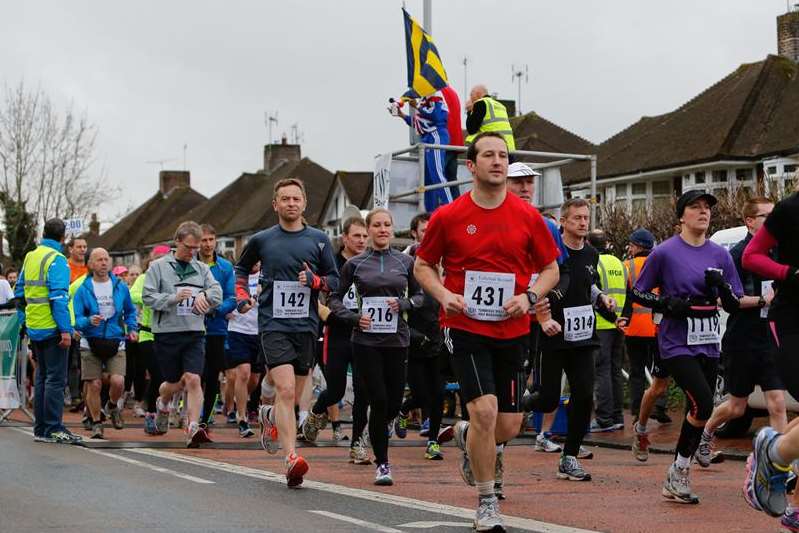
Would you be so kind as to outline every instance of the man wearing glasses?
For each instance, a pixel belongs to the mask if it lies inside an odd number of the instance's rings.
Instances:
[[[203,403],[201,381],[205,360],[205,315],[222,302],[222,288],[213,276],[209,267],[196,258],[202,237],[201,227],[195,222],[188,221],[180,224],[175,235],[175,251],[153,262],[147,270],[142,296],[143,304],[152,308],[153,312],[151,327],[154,337],[156,359],[161,370],[164,381],[160,386],[157,402],[156,425],[160,433],[167,433],[171,399],[183,390],[187,391],[187,417],[188,421],[187,446],[191,448],[210,441],[205,427],[199,424],[200,409]]]

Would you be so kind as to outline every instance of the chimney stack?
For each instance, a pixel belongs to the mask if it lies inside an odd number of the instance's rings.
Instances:
[[[95,236],[99,236],[100,232],[100,223],[97,217],[97,213],[92,213],[90,222],[89,223],[89,234]]]
[[[159,191],[165,196],[169,195],[171,191],[177,188],[190,188],[190,171],[163,170],[159,172]]]
[[[287,144],[285,137],[280,144],[269,144],[264,147],[264,173],[269,174],[273,172],[280,166],[285,163],[301,161],[301,147],[297,144]]]
[[[791,11],[777,17],[778,54],[783,57],[789,58],[795,62],[799,61],[799,8],[799,4],[795,4]]]

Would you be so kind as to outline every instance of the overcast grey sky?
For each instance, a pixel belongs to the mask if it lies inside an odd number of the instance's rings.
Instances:
[[[12,85],[21,81],[40,86],[57,102],[84,110],[99,129],[98,158],[124,193],[119,200],[99,210],[104,221],[154,194],[159,167],[145,161],[174,158],[166,167],[182,168],[183,145],[188,144],[188,164],[194,188],[210,197],[243,172],[261,169],[263,146],[268,139],[263,112],[280,110],[275,139],[297,122],[304,136],[303,154],[331,170],[372,170],[374,154],[406,145],[408,132],[384,110],[388,97],[402,94],[407,79],[400,1],[369,0],[253,2],[169,1],[109,2],[30,0],[4,3],[0,26],[0,81]],[[786,11],[786,0],[678,0],[664,1],[623,0],[554,2],[510,0],[464,2],[433,0],[433,35],[452,84],[462,95],[464,83],[463,57],[469,57],[468,83],[484,82],[502,97],[516,99],[516,88],[511,79],[511,65],[529,64],[531,82],[522,88],[522,111],[532,110],[591,141],[600,142],[643,116],[669,112],[744,63],[758,61],[776,51],[776,16]],[[405,7],[421,21],[422,0],[408,0]]]

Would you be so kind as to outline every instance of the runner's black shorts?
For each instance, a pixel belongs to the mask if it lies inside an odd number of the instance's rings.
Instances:
[[[261,374],[265,373],[265,361],[261,345],[258,334],[252,335],[234,331],[229,331],[227,337],[225,356],[226,369],[230,370],[235,368],[239,365],[249,363],[251,366],[251,372]]]
[[[205,361],[205,336],[203,332],[193,332],[154,333],[154,346],[156,359],[165,382],[178,383],[184,373],[191,373],[202,376],[204,371]]]
[[[497,339],[456,329],[449,329],[444,333],[449,335],[453,347],[452,366],[459,383],[462,400],[467,403],[483,395],[495,395],[497,399],[499,412],[514,413],[521,411],[520,401],[525,388],[524,360],[529,346],[529,335],[511,339]]]
[[[786,390],[779,375],[775,359],[769,351],[742,351],[730,351],[724,354],[725,369],[727,389],[731,395],[740,398],[748,397],[754,390],[756,385],[760,386],[763,391],[778,390]]]
[[[289,364],[293,365],[295,376],[307,376],[314,364],[317,340],[317,335],[307,332],[262,332],[260,336],[261,344],[267,366],[270,370],[279,366]]]
[[[653,352],[653,360],[652,367],[650,372],[653,378],[669,379],[670,375],[669,371],[667,370],[660,357],[659,350],[657,347]]]

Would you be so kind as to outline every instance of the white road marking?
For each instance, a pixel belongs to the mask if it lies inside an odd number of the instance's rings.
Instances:
[[[397,527],[416,529],[429,529],[439,527],[464,527],[471,528],[474,524],[471,522],[461,522],[439,521],[418,521],[398,525]]]
[[[107,457],[162,473],[170,475],[193,482],[200,484],[215,484],[215,481],[209,480],[186,474],[140,461],[120,455],[87,448],[82,448],[86,451]]]
[[[304,487],[341,495],[433,513],[451,516],[461,519],[473,520],[475,511],[471,509],[441,504],[395,495],[354,488],[323,482],[306,480],[303,484]],[[208,459],[152,449],[130,449],[129,452],[176,461],[249,477],[285,484],[285,476],[262,470]],[[525,518],[503,515],[505,526],[540,533],[598,533],[594,531],[559,525]]]
[[[349,523],[384,533],[404,533],[400,530],[370,522],[344,515],[321,510],[310,510],[308,512],[328,517],[337,520]]]
[[[215,482],[186,474],[140,461],[120,455],[110,453],[79,446],[74,447],[83,450],[145,468],[158,472],[167,474],[190,481],[201,484],[215,484]],[[28,436],[33,436],[32,431],[21,428],[10,428]]]

